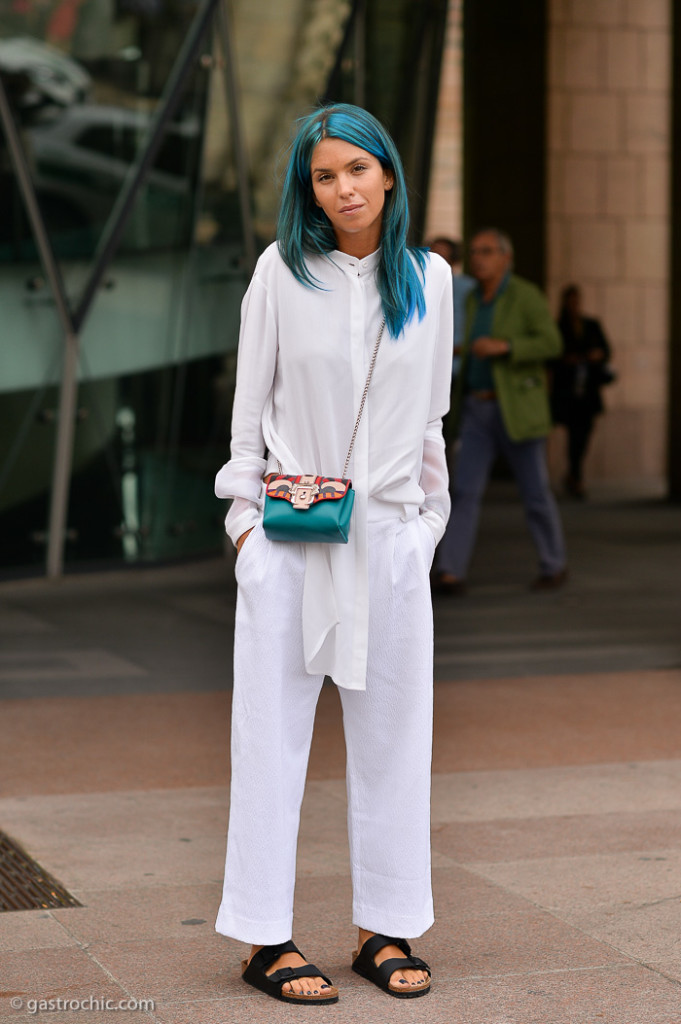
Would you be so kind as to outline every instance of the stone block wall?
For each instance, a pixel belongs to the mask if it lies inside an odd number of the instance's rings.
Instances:
[[[462,93],[462,0],[449,0],[447,26],[443,56],[428,199],[425,236],[426,240],[441,235],[457,238],[461,238],[463,227],[462,204],[462,148],[463,126]]]
[[[547,283],[552,309],[557,310],[560,289],[573,281],[583,288],[585,311],[600,318],[613,347],[618,382],[604,391],[608,411],[598,424],[586,466],[588,480],[662,488],[666,457],[670,178],[671,0],[549,0],[548,115]],[[561,436],[555,436],[550,447],[552,475],[557,479],[564,470]]]

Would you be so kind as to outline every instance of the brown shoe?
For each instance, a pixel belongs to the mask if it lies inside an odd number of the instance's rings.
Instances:
[[[541,575],[534,580],[530,585],[530,590],[535,591],[545,591],[558,589],[566,583],[568,578],[568,570],[564,569],[554,574],[549,574]]]
[[[570,475],[565,478],[564,484],[566,493],[572,497],[581,500],[586,499],[587,495],[584,486],[580,480]]]
[[[445,573],[438,573],[433,575],[431,586],[432,593],[436,595],[445,596],[461,596],[465,594],[467,589],[465,581],[449,575]]]

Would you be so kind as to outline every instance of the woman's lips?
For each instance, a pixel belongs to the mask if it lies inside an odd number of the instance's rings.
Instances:
[[[350,205],[342,207],[339,212],[343,214],[353,213],[361,208],[361,204],[353,204],[355,205]]]

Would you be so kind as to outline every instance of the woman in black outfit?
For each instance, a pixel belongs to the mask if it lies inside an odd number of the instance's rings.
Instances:
[[[598,320],[582,315],[580,288],[570,284],[562,292],[558,323],[564,342],[563,356],[552,364],[553,376],[551,401],[554,421],[562,424],[567,428],[569,473],[564,481],[567,492],[579,499],[586,497],[582,479],[582,465],[596,416],[604,410],[600,388],[614,380],[614,374],[607,365],[610,358],[610,346]]]

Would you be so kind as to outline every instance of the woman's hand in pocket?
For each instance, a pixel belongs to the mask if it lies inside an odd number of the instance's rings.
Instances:
[[[252,531],[253,527],[241,535],[237,540],[236,545],[237,555],[240,553],[241,549],[247,538]]]

